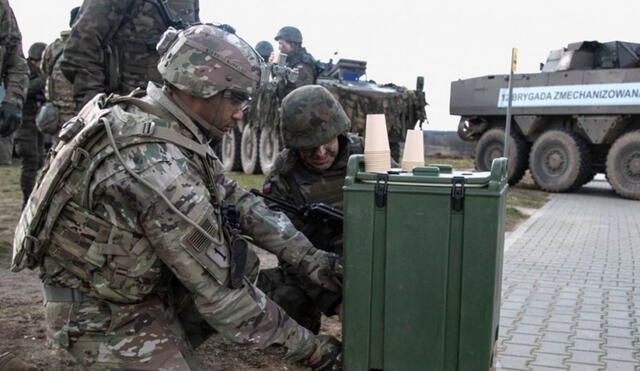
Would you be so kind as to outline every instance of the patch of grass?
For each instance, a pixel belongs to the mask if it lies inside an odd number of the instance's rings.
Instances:
[[[230,172],[225,174],[228,177],[237,181],[241,188],[248,190],[255,188],[261,190],[264,183],[265,175],[261,174],[253,175],[248,175],[241,172]]]
[[[524,214],[517,209],[513,207],[507,206],[506,213],[506,217],[505,226],[507,231],[513,231],[520,224],[526,220],[528,216]]]
[[[474,160],[470,158],[463,158],[443,157],[434,156],[430,157],[425,157],[425,165],[436,164],[445,164],[450,165],[456,170],[467,170],[474,169]]]

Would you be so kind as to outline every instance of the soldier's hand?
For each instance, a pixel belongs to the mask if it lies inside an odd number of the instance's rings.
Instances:
[[[316,348],[307,361],[307,365],[315,371],[326,371],[341,370],[342,368],[341,360],[342,356],[341,343],[332,336],[326,335],[317,335],[315,340]]]
[[[11,103],[7,102],[3,102],[0,106],[0,137],[5,137],[11,135],[18,127],[22,119],[22,111],[18,107]]]
[[[299,267],[313,282],[333,292],[341,292],[343,272],[342,258],[338,254],[330,253],[319,249],[315,249],[312,253],[305,256],[301,262]]]

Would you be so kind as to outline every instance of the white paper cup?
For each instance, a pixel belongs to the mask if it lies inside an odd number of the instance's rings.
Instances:
[[[384,114],[367,114],[365,137],[365,152],[390,151],[386,122]]]
[[[369,152],[365,151],[364,155],[365,159],[365,172],[381,173],[385,173],[389,171],[391,167],[391,160],[390,151],[381,151]]]
[[[420,130],[408,130],[406,138],[402,161],[402,169],[406,171],[411,171],[415,167],[420,166],[424,166],[424,149],[423,132]]]

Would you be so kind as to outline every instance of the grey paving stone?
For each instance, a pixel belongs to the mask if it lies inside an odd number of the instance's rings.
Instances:
[[[587,351],[598,352],[603,352],[603,345],[602,341],[598,340],[573,339],[570,349]]]
[[[545,341],[539,344],[537,351],[545,353],[550,353],[564,355],[569,355],[568,349],[570,344],[566,343],[561,343]]]
[[[608,347],[623,348],[635,350],[640,349],[635,347],[634,342],[638,342],[633,338],[627,338],[609,337],[605,337],[605,341],[606,341],[605,345]]]
[[[537,345],[538,343],[539,336],[537,335],[526,334],[514,333],[510,333],[509,341],[512,343],[518,344],[531,345]]]
[[[521,357],[527,358],[532,357],[532,353],[537,347],[537,345],[524,345],[507,342],[504,342],[504,349],[501,353],[505,355]]]
[[[533,358],[527,358],[510,356],[506,355],[498,355],[498,365],[499,365],[498,369],[529,370],[528,364]]]
[[[566,362],[565,366],[568,370],[573,371],[597,371],[604,370],[604,367],[599,365],[585,364]]]
[[[601,358],[606,354],[603,352],[595,352],[579,350],[570,350],[570,357],[568,361],[569,362],[581,363],[599,365],[603,366],[605,365],[601,362]]]
[[[568,355],[561,355],[549,353],[534,352],[534,360],[529,364],[532,366],[560,367],[561,367],[566,359],[568,359]]]
[[[637,371],[638,363],[639,362],[625,362],[613,360],[604,360],[605,365],[605,369],[607,370],[624,371]]]
[[[636,349],[612,348],[612,347],[605,346],[604,349],[606,353],[603,357],[604,360],[609,360],[622,361],[633,362],[640,361],[635,358],[635,355],[637,351]],[[638,365],[640,368],[640,363]]]

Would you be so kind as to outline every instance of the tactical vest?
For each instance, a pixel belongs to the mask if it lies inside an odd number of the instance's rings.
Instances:
[[[199,21],[198,12],[199,0],[193,0],[143,1],[133,0],[132,5],[128,12],[131,15],[127,16],[113,34],[109,35],[106,54],[107,62],[107,75],[109,91],[127,94],[136,88],[144,88],[149,80],[160,83],[162,79],[157,69],[159,56],[156,50],[156,46],[162,34],[170,26],[162,16],[157,4],[163,2],[170,17],[192,23]]]
[[[48,70],[44,71],[47,75],[46,92],[47,99],[57,107],[59,111],[58,123],[60,126],[74,116],[75,106],[73,99],[73,85],[67,80],[62,71],[60,63],[64,60],[63,51],[65,43],[69,35],[69,31],[63,31],[60,38],[55,40],[50,47],[50,59],[47,63]]]
[[[344,183],[346,172],[346,165],[350,154],[363,153],[362,139],[354,135],[349,135],[345,137],[338,137],[341,141],[341,150],[335,163],[331,168],[325,171],[320,174],[308,169],[301,161],[296,160],[291,170],[284,174],[286,178],[290,179],[290,187],[292,196],[298,204],[315,203],[324,203],[337,208],[342,209],[343,194],[342,189]],[[305,187],[308,191],[302,191]]]
[[[142,235],[115,225],[93,213],[90,186],[93,175],[106,158],[115,155],[105,126],[110,124],[104,116],[117,117],[124,121],[127,114],[117,103],[125,101],[136,105],[144,111],[151,107],[142,107],[140,101],[130,97],[107,96],[100,94],[87,104],[76,118],[65,124],[60,135],[63,142],[59,144],[39,178],[32,194],[22,214],[14,236],[14,248],[11,270],[16,272],[26,268],[33,269],[47,263],[45,258],[54,257],[56,263],[88,285],[81,288],[95,296],[120,303],[137,303],[154,290],[161,274],[161,264],[146,238]],[[114,133],[114,140],[120,150],[130,146],[153,142],[171,143],[190,153],[193,157],[201,159],[201,166],[206,169],[210,164],[205,160],[214,155],[210,146],[198,143],[170,128],[158,127],[153,121],[139,125],[126,125],[121,132]],[[229,261],[207,261],[203,265],[210,264],[209,270],[218,281],[223,283],[229,267]],[[206,238],[195,233],[190,238],[197,242]],[[205,183],[212,183],[212,176],[205,177]],[[221,237],[221,245],[226,248]]]

